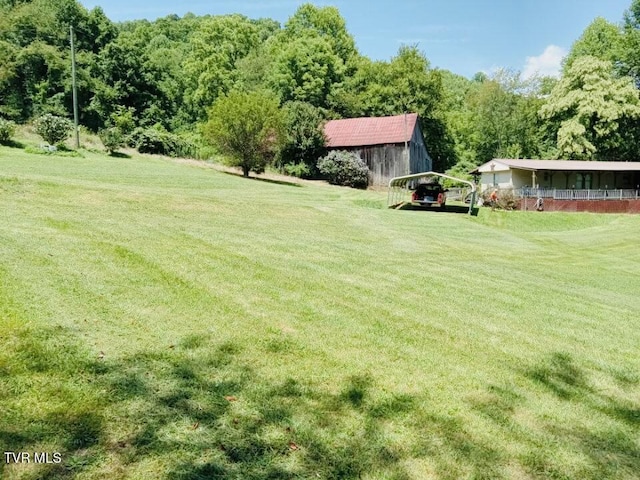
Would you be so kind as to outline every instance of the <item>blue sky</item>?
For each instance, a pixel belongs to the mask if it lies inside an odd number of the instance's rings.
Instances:
[[[522,71],[526,76],[536,71],[546,74],[556,73],[562,57],[590,23],[599,15],[614,23],[622,21],[624,11],[630,6],[631,0],[409,0],[386,1],[336,0],[311,2],[319,6],[332,5],[338,7],[361,53],[375,60],[388,60],[396,53],[401,44],[417,44],[435,67],[443,68],[468,77],[479,71],[490,72],[501,67]],[[269,17],[284,23],[304,1],[282,0],[249,1],[243,0],[229,1],[105,0],[80,0],[86,8],[100,6],[111,20],[118,21],[146,18],[151,20],[174,13],[181,16],[190,11],[198,15],[240,13],[252,18]]]

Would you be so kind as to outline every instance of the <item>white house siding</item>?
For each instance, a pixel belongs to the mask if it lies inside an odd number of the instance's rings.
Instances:
[[[480,180],[480,190],[483,191],[496,187],[501,188],[512,188],[511,168],[506,165],[497,161],[492,161],[492,162],[485,164],[478,168],[481,175]]]
[[[513,188],[521,188],[527,186],[531,187],[534,186],[533,182],[533,178],[532,171],[524,170],[517,170],[513,169],[515,170],[511,170],[512,180],[512,184]],[[540,184],[540,180],[536,173],[536,184]]]
[[[483,191],[496,185],[501,188],[521,188],[526,186],[561,189],[629,189],[640,188],[640,162],[598,162],[555,160],[523,160],[495,159],[478,167],[473,173],[480,174],[480,184]]]
[[[512,172],[509,170],[505,171],[497,171],[486,173],[482,173],[481,180],[481,191],[496,187],[502,189],[509,188],[513,188],[512,179]]]
[[[481,176],[481,191],[491,188],[496,184],[498,188],[517,188],[537,186],[541,188],[572,189],[603,189],[626,188],[634,188],[631,176],[625,173],[601,172],[573,172],[551,171],[537,171],[535,177],[536,185],[533,185],[532,171],[514,169],[505,171],[483,172]]]

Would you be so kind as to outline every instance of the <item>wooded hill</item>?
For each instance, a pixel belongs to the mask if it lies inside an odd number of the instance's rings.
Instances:
[[[72,100],[69,26],[74,26],[76,37],[80,123],[93,132],[116,125],[129,130],[152,130],[197,145],[204,144],[201,127],[216,99],[233,91],[269,91],[288,114],[289,156],[282,161],[292,163],[308,161],[318,142],[308,141],[319,119],[400,114],[407,111],[420,113],[423,133],[436,170],[463,173],[494,157],[563,158],[610,160],[638,160],[640,101],[640,0],[634,0],[618,26],[596,18],[571,48],[560,79],[538,78],[523,81],[518,72],[500,71],[488,76],[480,72],[470,79],[431,66],[426,55],[415,46],[402,46],[390,61],[374,61],[360,54],[337,8],[302,5],[283,26],[269,18],[250,19],[240,15],[213,16],[171,15],[151,22],[146,19],[114,24],[99,7],[89,11],[74,0],[0,0],[0,117],[22,123],[48,113],[72,118]],[[303,127],[312,121],[310,130]]]

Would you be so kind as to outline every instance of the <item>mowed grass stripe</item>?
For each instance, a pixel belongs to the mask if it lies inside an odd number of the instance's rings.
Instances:
[[[638,469],[637,420],[640,377],[637,328],[638,254],[635,245],[640,223],[635,216],[481,211],[479,216],[385,210],[385,195],[308,183],[294,185],[245,179],[206,168],[159,159],[113,159],[86,152],[84,159],[30,155],[0,148],[1,260],[4,298],[1,368],[10,392],[4,396],[12,414],[0,421],[0,436],[11,449],[46,444],[65,451],[66,465],[22,470],[16,466],[1,466],[7,478],[65,478],[211,478],[473,478],[633,478]]]

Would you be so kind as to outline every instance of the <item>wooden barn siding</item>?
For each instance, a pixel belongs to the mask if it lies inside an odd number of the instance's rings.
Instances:
[[[432,161],[427,152],[422,133],[417,123],[409,145],[409,159],[407,160],[404,154],[405,148],[405,143],[345,148],[333,148],[337,150],[344,150],[352,152],[359,156],[366,164],[370,171],[370,185],[386,185],[394,177],[429,171],[432,169]]]
[[[410,174],[420,173],[432,170],[432,160],[428,153],[425,145],[423,136],[418,123],[417,123],[412,136],[410,144]]]
[[[404,144],[386,145],[367,147],[363,147],[355,152],[357,153],[370,169],[370,183],[376,185],[387,184],[391,178],[398,176],[407,175],[409,172],[409,163],[404,152]]]

